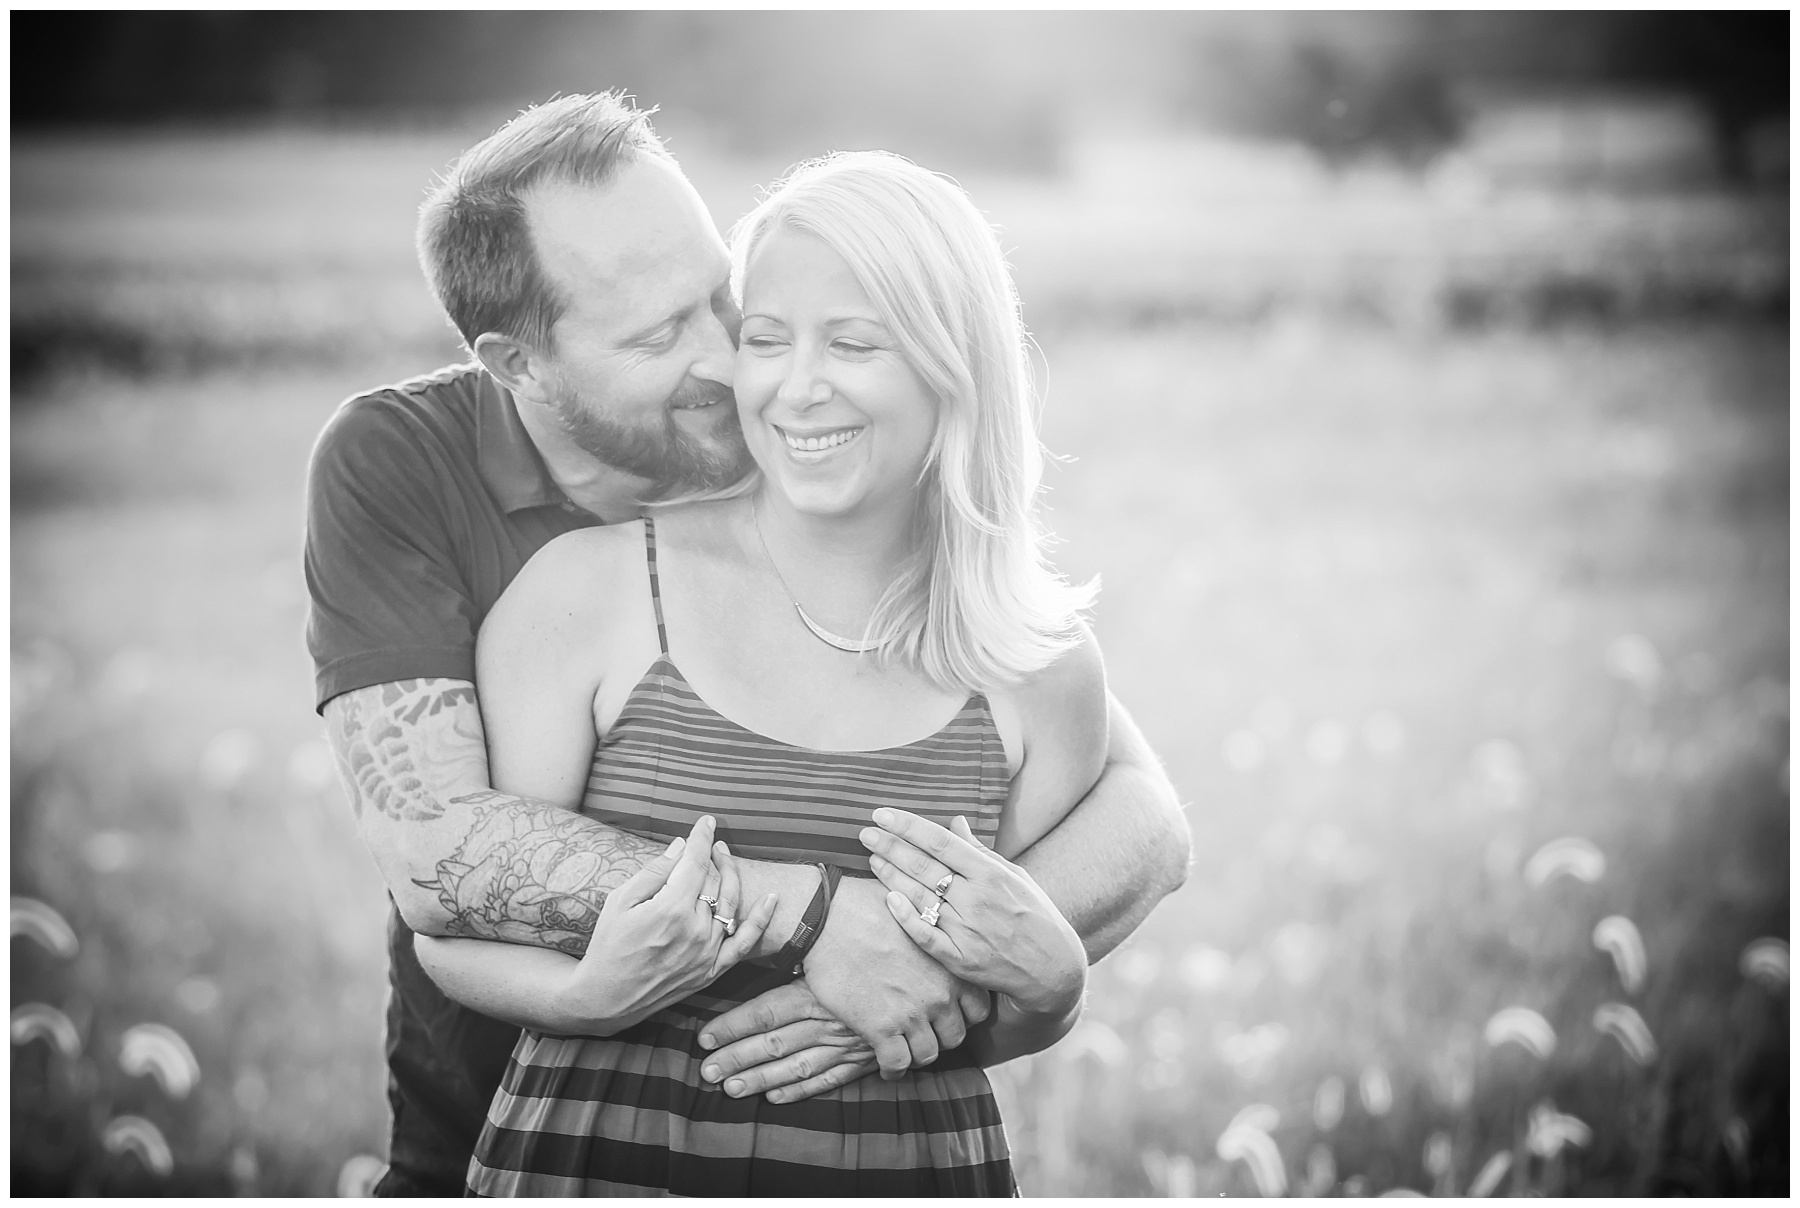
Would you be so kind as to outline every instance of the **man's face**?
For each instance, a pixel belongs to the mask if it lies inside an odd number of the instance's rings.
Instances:
[[[539,189],[526,203],[541,268],[566,305],[552,332],[551,364],[558,424],[574,444],[601,462],[649,482],[651,497],[724,484],[738,478],[749,464],[730,386],[738,319],[728,291],[728,254],[699,197],[673,164],[649,158],[622,166],[616,178],[601,187],[557,184]]]

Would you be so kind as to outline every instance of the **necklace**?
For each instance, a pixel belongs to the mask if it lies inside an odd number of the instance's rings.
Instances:
[[[820,625],[808,615],[793,593],[768,548],[760,526],[759,501],[753,501],[752,508],[753,523],[761,550],[804,626],[819,640],[839,650],[859,654],[875,650],[886,644],[885,641],[860,641],[844,637]]]

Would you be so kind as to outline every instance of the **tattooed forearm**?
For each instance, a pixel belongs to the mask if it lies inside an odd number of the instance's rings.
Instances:
[[[451,919],[445,934],[492,939],[551,947],[578,955],[584,953],[607,894],[625,881],[662,850],[661,844],[618,831],[554,806],[490,791],[457,797],[456,804],[474,806],[473,824],[453,856],[438,863],[436,881],[416,881],[421,887],[435,892]]]
[[[486,780],[485,752],[473,685],[454,680],[408,680],[385,684],[342,695],[326,706],[334,747],[354,812],[360,818],[365,806],[398,821],[423,821],[443,816],[442,792],[447,787]]]
[[[553,804],[489,790],[484,736],[474,687],[465,681],[427,678],[372,686],[335,697],[326,707],[328,729],[362,833],[408,923],[425,934],[481,937],[583,953],[605,898],[663,848]]]

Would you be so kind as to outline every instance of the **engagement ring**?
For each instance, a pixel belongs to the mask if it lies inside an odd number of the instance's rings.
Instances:
[[[726,935],[730,936],[734,935],[737,924],[736,920],[714,913],[712,918],[724,925]]]
[[[936,927],[938,923],[941,904],[941,900],[933,900],[920,914],[921,920],[930,926]]]

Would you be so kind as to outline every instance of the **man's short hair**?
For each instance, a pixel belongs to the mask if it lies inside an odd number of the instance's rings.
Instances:
[[[566,305],[542,271],[529,227],[524,200],[533,189],[547,183],[602,185],[624,164],[642,156],[673,160],[649,124],[650,111],[638,111],[617,92],[563,96],[529,109],[462,155],[430,192],[421,209],[416,241],[421,265],[437,299],[470,348],[481,334],[494,331],[540,349],[551,348],[551,330]]]

